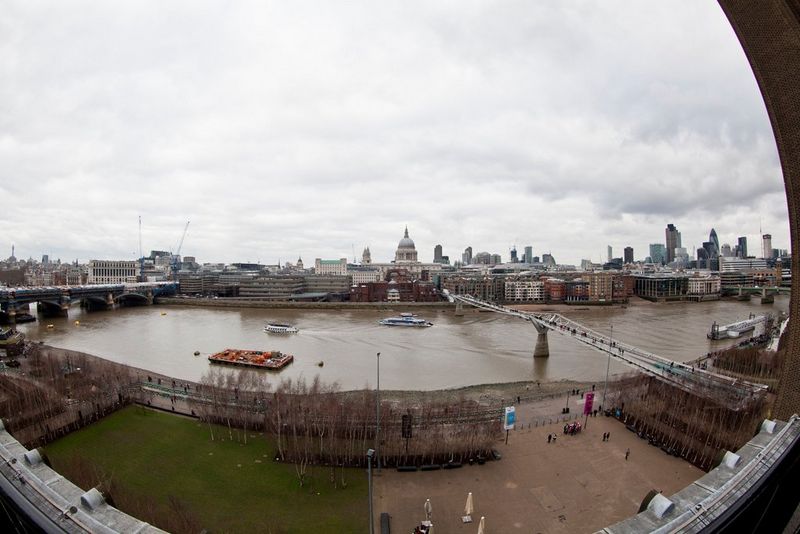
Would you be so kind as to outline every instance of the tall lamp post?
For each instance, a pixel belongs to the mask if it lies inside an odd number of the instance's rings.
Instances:
[[[373,502],[372,470],[372,458],[376,451],[372,449],[368,449],[367,453],[368,469],[368,482],[369,504],[369,533],[374,534]]]
[[[377,376],[376,399],[376,427],[375,450],[378,473],[381,469],[381,459],[379,451],[379,446],[380,440],[379,436],[380,432],[380,356],[381,352],[377,352]]]
[[[607,388],[609,375],[610,365],[611,350],[613,342],[613,322],[611,325],[611,332],[610,336],[609,349],[607,363],[607,369],[604,387],[603,396],[602,400],[601,407],[605,405]]]

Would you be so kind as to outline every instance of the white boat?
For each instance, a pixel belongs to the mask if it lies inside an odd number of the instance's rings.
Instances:
[[[297,328],[290,325],[275,323],[268,323],[264,328],[264,332],[271,333],[279,333],[283,334],[292,333],[296,333],[299,331]]]
[[[401,313],[399,317],[391,317],[380,320],[379,324],[386,326],[422,327],[429,327],[434,324],[426,320],[415,317],[412,313]]]

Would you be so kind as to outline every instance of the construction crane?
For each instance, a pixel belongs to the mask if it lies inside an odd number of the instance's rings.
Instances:
[[[142,247],[141,214],[138,218],[139,226],[139,268],[140,266],[139,281],[142,282],[146,281],[145,280],[144,259]]]
[[[186,236],[190,222],[191,221],[187,221],[182,234],[175,253],[171,257],[171,265],[172,279],[177,280],[178,265],[178,261],[184,240]]]

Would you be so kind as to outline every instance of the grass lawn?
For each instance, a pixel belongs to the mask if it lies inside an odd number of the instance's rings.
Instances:
[[[208,427],[195,420],[135,407],[128,407],[86,428],[71,434],[47,446],[46,451],[56,471],[76,452],[99,466],[117,482],[133,492],[152,496],[160,502],[166,503],[170,495],[178,497],[196,514],[205,528],[212,532],[258,532],[335,533],[364,532],[368,530],[368,492],[366,471],[359,469],[346,469],[347,488],[335,489],[330,481],[330,468],[316,468],[313,493],[308,482],[301,489],[293,465],[273,462],[274,450],[262,436],[250,431],[247,445],[228,439],[227,429],[215,429],[215,441],[211,441]]]

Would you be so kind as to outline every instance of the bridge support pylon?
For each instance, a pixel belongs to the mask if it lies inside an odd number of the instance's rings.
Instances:
[[[533,354],[534,358],[545,358],[549,357],[549,345],[547,335],[547,328],[538,324],[535,322],[531,321],[538,333],[536,345]]]
[[[762,288],[761,294],[760,298],[761,304],[769,304],[774,303],[774,293],[770,291],[769,292],[767,288]]]
[[[455,317],[456,316],[463,316],[464,314],[463,307],[461,301],[459,300],[460,301],[456,301]]]

